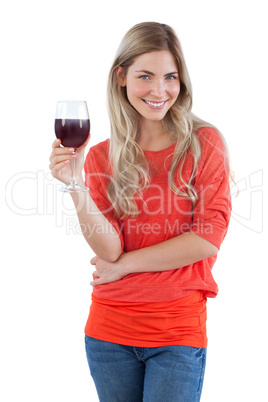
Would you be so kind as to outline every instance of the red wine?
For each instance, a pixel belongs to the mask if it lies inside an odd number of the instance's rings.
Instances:
[[[78,119],[55,119],[55,133],[57,138],[61,140],[61,144],[66,147],[70,147],[77,148],[83,145],[83,144],[87,139],[89,135],[90,129],[90,121],[87,119],[80,120]]]

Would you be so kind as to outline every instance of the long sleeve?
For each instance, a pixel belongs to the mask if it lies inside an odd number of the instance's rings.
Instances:
[[[223,140],[218,132],[215,129],[209,128],[199,130],[199,137],[202,150],[202,155],[198,165],[197,173],[195,179],[195,188],[198,195],[198,200],[194,209],[192,231],[198,235],[209,241],[219,248],[226,234],[230,219],[231,209],[231,201],[229,181],[229,166],[227,152]]]
[[[109,162],[107,157],[108,153],[107,151],[109,144],[107,140],[97,145],[92,147],[89,151],[86,158],[84,167],[85,173],[85,184],[89,189],[90,195],[99,209],[106,218],[114,227],[119,235],[122,247],[122,252],[124,249],[124,241],[122,233],[120,220],[116,217],[111,203],[108,198],[107,191],[107,186],[111,178],[111,171]],[[100,232],[109,230],[107,226],[97,228]]]

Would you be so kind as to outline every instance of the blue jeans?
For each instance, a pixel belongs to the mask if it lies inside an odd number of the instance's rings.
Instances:
[[[196,402],[200,401],[205,369],[206,357],[206,348],[199,348],[184,346],[171,346],[147,348],[127,346],[103,341],[92,338],[86,335],[85,340],[87,357],[90,371],[96,387],[100,402]]]

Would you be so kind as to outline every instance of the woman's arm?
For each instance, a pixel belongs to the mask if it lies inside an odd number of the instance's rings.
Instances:
[[[226,149],[223,141],[217,130],[210,128],[205,128],[199,132],[199,139],[202,146],[202,154],[195,177],[195,188],[198,195],[198,199],[193,211],[193,218],[191,231],[154,245],[124,254],[113,264],[108,266],[99,261],[97,256],[93,261],[93,264],[97,261],[96,267],[98,272],[93,275],[101,278],[93,284],[96,285],[117,280],[131,273],[163,271],[184,267],[217,254],[219,248],[226,234],[231,214],[231,201],[229,181],[229,166]]]
[[[124,264],[127,273],[148,272],[153,272],[170,270],[180,268],[194,263],[217,254],[218,248],[208,241],[197,235],[191,232],[188,232],[155,245],[130,252],[122,255],[120,259],[121,264]]]
[[[82,192],[80,193],[71,193],[83,235],[85,239],[94,252],[102,259],[106,261],[112,262],[116,261],[122,252],[122,245],[118,233],[111,223],[109,222],[98,208],[91,197],[88,192]],[[85,185],[82,181],[78,184]]]
[[[91,249],[104,260],[112,262],[117,260],[122,252],[122,247],[120,238],[118,233],[114,227],[98,208],[89,193],[85,192],[71,194],[76,209],[82,232]],[[70,182],[71,173],[70,162],[72,158],[76,158],[76,170],[75,174],[80,185],[84,186],[82,171],[84,164],[84,152],[88,141],[81,147],[77,151],[75,155],[72,154],[73,148],[69,149],[65,147],[60,147],[60,139],[53,142],[52,148],[53,148],[50,158],[50,167],[52,175],[59,180],[66,184]]]
[[[112,282],[122,279],[125,276],[133,273],[154,272],[164,271],[181,268],[217,254],[218,248],[210,242],[191,232],[188,232],[155,245],[126,253],[121,255],[117,261],[111,264],[101,260],[99,257],[94,257],[90,262],[97,267],[93,275],[96,278],[91,284],[95,286]]]

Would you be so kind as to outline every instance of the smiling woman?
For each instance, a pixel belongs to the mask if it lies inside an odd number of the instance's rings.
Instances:
[[[152,142],[156,142],[164,135],[169,138],[168,133],[163,132],[161,121],[165,116],[168,111],[177,100],[180,90],[180,83],[176,63],[171,53],[165,49],[161,51],[147,53],[139,56],[129,68],[126,75],[121,65],[117,69],[117,74],[121,86],[126,88],[128,100],[140,115],[140,132],[139,141],[145,140],[150,137]],[[158,121],[158,124],[151,124]],[[153,130],[153,137],[150,136]]]
[[[191,83],[180,43],[174,31],[165,24],[149,23],[135,25],[125,36],[120,45],[117,55],[110,71],[108,90],[108,101],[112,132],[110,147],[110,157],[113,162],[113,179],[107,187],[107,193],[115,211],[118,216],[123,212],[136,215],[137,211],[133,197],[135,193],[143,192],[150,180],[147,161],[141,150],[154,151],[164,149],[176,142],[176,146],[169,176],[171,188],[178,193],[189,196],[195,203],[196,195],[192,182],[201,151],[199,142],[194,134],[201,127],[212,126],[198,118],[191,113],[192,103],[192,94]],[[190,150],[193,157],[193,168],[185,187],[179,187],[174,179],[176,170],[180,159],[180,167],[178,174],[182,182],[181,169],[185,161],[186,153]],[[122,170],[120,161],[128,161]]]
[[[111,138],[90,148],[85,161],[85,183],[90,192],[72,195],[85,238],[96,255],[90,262],[94,265],[92,303],[85,329],[87,359],[101,402],[119,401],[138,402],[144,400],[157,400],[173,402],[200,400],[205,367],[207,342],[206,329],[206,299],[217,295],[218,289],[212,275],[212,268],[228,227],[231,210],[227,151],[222,136],[215,128],[194,116],[191,111],[192,103],[191,84],[179,41],[173,29],[164,24],[150,23],[136,24],[124,37],[110,71],[108,86],[108,100],[111,125]],[[54,143],[51,161],[53,169],[61,179],[61,165],[70,155]],[[77,151],[80,159],[77,164],[81,168],[84,149]],[[79,181],[83,180],[80,170]]]

